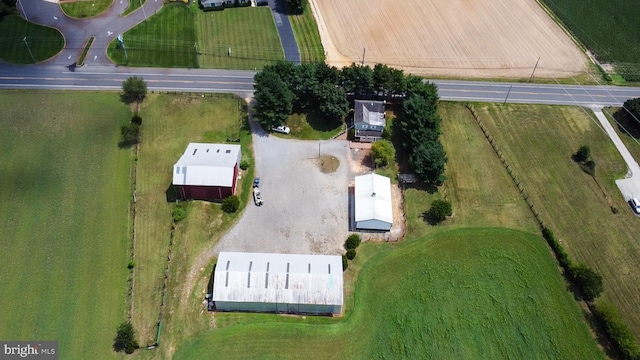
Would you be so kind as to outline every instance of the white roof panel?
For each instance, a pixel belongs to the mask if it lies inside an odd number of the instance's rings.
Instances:
[[[303,304],[334,305],[343,305],[343,279],[342,260],[341,256],[252,253],[228,252],[220,252],[214,275],[213,301]]]
[[[174,166],[173,175],[173,184],[176,185],[224,186],[229,187],[233,185],[234,168],[241,156],[241,145],[229,144],[190,143],[182,156]]]
[[[390,179],[387,177],[371,173],[373,174],[364,175],[355,177],[355,221],[357,222],[375,219],[393,224],[391,185]]]

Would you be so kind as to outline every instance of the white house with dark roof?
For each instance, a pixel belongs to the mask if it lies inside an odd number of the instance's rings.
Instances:
[[[381,139],[386,124],[385,115],[384,102],[380,101],[360,100],[354,100],[354,120],[355,138],[361,142],[373,142]]]
[[[190,199],[212,201],[218,201],[228,196],[235,194],[239,169],[239,164],[241,160],[241,145],[231,144],[197,143],[190,143],[185,151],[173,168],[173,185],[176,189],[178,198],[183,200]]]

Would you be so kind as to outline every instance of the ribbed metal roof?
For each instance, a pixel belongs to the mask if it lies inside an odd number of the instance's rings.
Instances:
[[[299,304],[338,305],[343,305],[343,279],[342,256],[258,253],[220,252],[214,275],[213,301]]]

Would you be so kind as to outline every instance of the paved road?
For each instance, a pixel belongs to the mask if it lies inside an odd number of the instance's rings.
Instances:
[[[48,64],[20,66],[0,64],[0,88],[30,88],[86,90],[118,90],[125,79],[130,76],[142,76],[148,83],[149,89],[159,91],[229,92],[237,94],[244,98],[251,96],[253,92],[253,81],[254,71],[229,70],[140,68],[117,67],[113,65],[99,65],[90,63],[74,72],[69,71],[63,64]],[[476,81],[439,81],[433,81],[438,85],[440,98],[444,100],[502,102],[506,99],[511,103],[522,103],[595,106],[619,106],[628,99],[640,97],[640,88],[626,87],[504,83],[499,83]]]
[[[67,17],[62,11],[57,3],[41,0],[20,0],[17,7],[21,14],[29,21],[53,27],[59,30],[65,38],[65,47],[61,53],[52,59],[46,61],[46,65],[69,65],[77,61],[90,37],[95,37],[92,47],[86,57],[85,63],[89,65],[113,65],[106,56],[106,49],[109,43],[118,36],[160,10],[164,0],[147,0],[143,7],[125,17],[120,16],[128,6],[130,0],[115,0],[113,5],[105,12],[95,17],[87,19],[75,19]]]
[[[269,6],[272,10],[277,29],[285,55],[286,60],[298,64],[301,62],[301,58],[298,46],[294,36],[292,28],[289,19],[286,14],[286,4],[285,0],[269,0]]]

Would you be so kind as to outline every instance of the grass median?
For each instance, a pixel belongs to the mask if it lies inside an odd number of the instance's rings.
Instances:
[[[80,1],[61,2],[60,6],[63,11],[67,16],[75,18],[89,18],[97,16],[105,11],[113,4],[114,0],[98,0],[86,1],[82,0]]]

